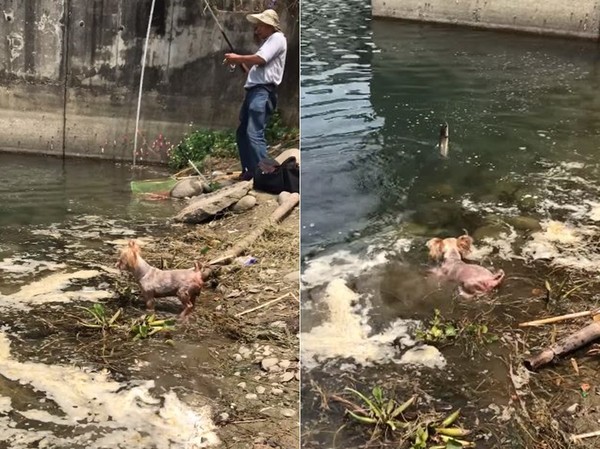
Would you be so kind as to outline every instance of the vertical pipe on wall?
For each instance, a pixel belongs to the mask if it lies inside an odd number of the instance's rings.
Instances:
[[[66,155],[66,141],[67,109],[68,89],[69,67],[70,66],[69,59],[69,44],[70,22],[70,0],[64,0],[63,40],[63,55],[62,60],[64,80],[63,87],[63,127],[62,152],[63,162]]]
[[[153,15],[155,4],[155,0],[152,0],[147,30],[142,62],[139,89],[137,109],[136,120],[135,133],[134,137],[133,160],[133,167],[135,167],[136,163],[137,140],[139,127],[139,121],[141,106],[142,92],[146,59],[149,39],[152,22]]]

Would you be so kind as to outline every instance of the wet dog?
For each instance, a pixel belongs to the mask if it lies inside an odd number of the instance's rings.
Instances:
[[[197,262],[194,269],[163,270],[153,267],[142,258],[140,249],[135,241],[131,240],[125,248],[121,250],[116,266],[119,270],[131,272],[140,286],[143,299],[145,300],[148,309],[154,310],[154,299],[170,296],[177,296],[183,305],[183,310],[180,315],[180,319],[185,321],[193,309],[205,280],[200,267]]]
[[[460,295],[467,298],[484,295],[489,292],[502,282],[505,274],[501,269],[494,273],[487,269],[481,266],[464,262],[463,260],[471,251],[473,240],[470,236],[464,235],[457,238],[433,238],[427,242],[430,257],[435,260],[442,260],[441,265],[433,270],[435,274],[450,281],[458,282]]]

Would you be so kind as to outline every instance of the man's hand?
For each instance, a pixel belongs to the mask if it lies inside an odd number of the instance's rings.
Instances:
[[[242,56],[235,53],[226,53],[224,63],[232,64],[236,65],[241,63],[244,62],[240,60]]]

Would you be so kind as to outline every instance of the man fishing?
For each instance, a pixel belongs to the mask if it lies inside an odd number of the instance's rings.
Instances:
[[[281,83],[283,76],[287,50],[287,41],[280,28],[278,15],[273,9],[267,9],[261,13],[247,15],[247,20],[255,25],[254,34],[262,44],[256,53],[251,55],[241,55],[234,53],[225,54],[225,63],[249,67],[245,85],[246,95],[240,111],[240,123],[236,133],[236,138],[242,169],[240,179],[249,180],[253,178],[256,168],[261,160],[267,158],[267,145],[265,137],[265,130],[267,122],[276,108],[277,100],[276,88]]]

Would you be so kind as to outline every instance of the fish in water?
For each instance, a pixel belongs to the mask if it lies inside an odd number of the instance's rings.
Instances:
[[[440,153],[443,157],[447,157],[448,155],[449,132],[449,128],[447,123],[446,123],[441,126],[440,130],[439,141],[438,148],[439,146]]]

